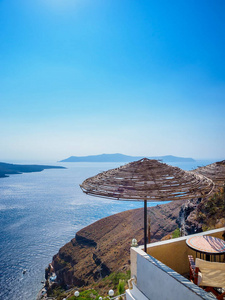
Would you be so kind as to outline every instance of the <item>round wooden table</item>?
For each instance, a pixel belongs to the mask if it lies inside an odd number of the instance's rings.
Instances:
[[[215,256],[225,254],[225,242],[221,239],[211,236],[206,236],[202,235],[204,236],[195,236],[190,238],[186,240],[187,245],[192,249],[196,251],[196,256],[197,258],[197,253],[200,253],[200,257],[201,259],[203,254],[203,260],[205,255],[207,261],[212,261],[213,256],[215,262]]]

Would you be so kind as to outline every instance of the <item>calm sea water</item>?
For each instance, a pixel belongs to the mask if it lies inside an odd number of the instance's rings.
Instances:
[[[0,178],[0,299],[5,300],[34,300],[42,286],[41,281],[44,280],[44,271],[46,266],[52,261],[52,256],[58,252],[59,248],[72,239],[77,231],[101,218],[126,210],[142,207],[143,203],[133,202],[128,202],[108,200],[85,195],[81,190],[79,186],[83,180],[100,172],[106,170],[120,166],[120,163],[61,163],[37,162],[40,164],[61,165],[68,169],[59,169],[45,170],[39,173],[30,173],[19,175],[12,175],[7,178]],[[198,166],[206,165],[216,160],[207,161],[197,161],[194,163],[179,163],[173,164],[186,170],[190,170]],[[153,206],[159,203],[152,203],[148,206]],[[27,270],[25,274],[22,273],[25,268]]]

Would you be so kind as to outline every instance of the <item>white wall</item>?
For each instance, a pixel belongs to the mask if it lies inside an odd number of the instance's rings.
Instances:
[[[201,300],[199,299],[215,300],[215,298],[207,293],[203,290],[194,284],[159,261],[152,257],[147,254],[139,248],[131,248],[131,276],[135,275],[137,278],[137,289],[145,295],[147,299],[156,300],[162,299],[165,300],[175,300],[173,299],[182,300]],[[133,299],[138,299],[134,297]]]

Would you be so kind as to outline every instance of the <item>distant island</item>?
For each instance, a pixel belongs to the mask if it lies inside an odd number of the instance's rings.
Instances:
[[[66,159],[59,161],[62,162],[130,162],[139,160],[145,157],[141,156],[130,156],[117,153],[115,154],[103,154],[99,155],[81,156],[72,156]],[[196,161],[192,158],[188,158],[178,157],[170,155],[153,157],[148,157],[146,158],[160,160],[164,162],[192,162]]]
[[[8,175],[13,174],[19,174],[31,172],[40,172],[44,170],[45,169],[54,169],[56,168],[65,169],[65,167],[57,166],[38,165],[27,165],[11,164],[0,162],[0,178],[8,177]]]

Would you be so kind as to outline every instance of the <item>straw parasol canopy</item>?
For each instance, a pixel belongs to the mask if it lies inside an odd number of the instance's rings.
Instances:
[[[146,252],[147,236],[147,201],[170,201],[195,198],[198,197],[205,197],[209,195],[214,187],[214,183],[209,179],[202,175],[193,172],[181,170],[180,168],[170,166],[157,160],[152,160],[145,158],[129,163],[120,167],[106,171],[85,180],[80,186],[84,193],[94,196],[107,198],[117,200],[144,201],[144,212],[145,250]]]
[[[199,167],[193,171],[197,173],[198,174],[200,174],[205,176],[211,179],[215,182],[215,184],[219,186],[223,186],[225,182],[225,160],[217,162],[207,165],[208,166]]]

